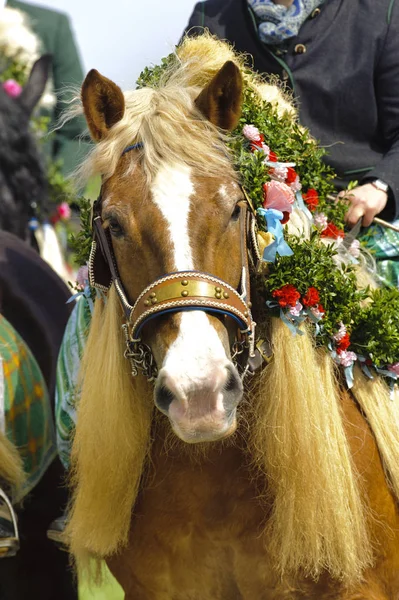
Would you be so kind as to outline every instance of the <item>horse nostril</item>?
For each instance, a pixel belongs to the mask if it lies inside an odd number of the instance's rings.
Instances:
[[[235,390],[237,386],[236,377],[230,372],[227,380],[224,386],[224,389],[229,392],[230,392]]]
[[[167,413],[170,405],[175,398],[174,394],[166,386],[162,385],[156,389],[155,396],[155,404],[162,412]]]
[[[229,368],[228,369],[228,377],[225,384],[224,385],[224,390],[227,392],[241,392],[242,390],[242,384],[240,379],[236,371]]]

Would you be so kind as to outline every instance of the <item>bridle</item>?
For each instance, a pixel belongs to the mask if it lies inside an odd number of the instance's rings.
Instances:
[[[253,247],[254,237],[255,215],[246,195],[246,200],[239,202],[240,241],[241,249],[241,277],[238,291],[226,282],[210,274],[196,270],[168,273],[152,282],[139,295],[133,303],[129,301],[118,271],[109,230],[104,229],[101,214],[102,192],[94,204],[92,220],[93,237],[89,261],[89,282],[92,287],[106,293],[113,283],[123,309],[125,322],[122,326],[126,343],[125,356],[130,361],[132,377],[141,373],[151,381],[155,380],[157,373],[157,367],[150,347],[143,342],[141,336],[143,329],[149,321],[163,315],[185,311],[200,310],[215,315],[232,319],[235,324],[235,337],[231,347],[232,358],[243,378],[246,373],[254,370],[254,365],[259,363],[257,356],[260,350],[255,347],[255,323],[252,317],[250,300],[249,247]],[[254,257],[258,258],[259,252],[256,245]]]

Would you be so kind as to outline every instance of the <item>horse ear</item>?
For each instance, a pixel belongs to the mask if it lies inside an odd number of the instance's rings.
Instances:
[[[41,97],[44,91],[47,82],[52,61],[51,55],[47,54],[40,57],[33,65],[28,81],[24,87],[19,97],[19,102],[26,110],[29,115],[30,115]]]
[[[242,96],[242,77],[239,68],[231,61],[227,61],[210,82],[202,91],[195,101],[196,106],[206,118],[216,126],[229,131],[233,130],[237,125],[241,114]]]
[[[114,82],[103,76],[97,70],[93,69],[87,74],[82,86],[81,96],[86,119],[92,138],[96,141],[101,140],[111,127],[121,120],[124,114],[125,108],[124,96],[121,90]]]

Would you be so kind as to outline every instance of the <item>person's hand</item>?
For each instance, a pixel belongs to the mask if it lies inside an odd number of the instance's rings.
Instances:
[[[381,212],[386,206],[388,198],[388,194],[381,190],[376,189],[371,183],[368,183],[357,187],[349,191],[340,192],[339,197],[343,197],[347,199],[349,203],[349,208],[345,218],[348,225],[352,227],[362,218],[362,224],[365,228],[371,225],[375,216]]]

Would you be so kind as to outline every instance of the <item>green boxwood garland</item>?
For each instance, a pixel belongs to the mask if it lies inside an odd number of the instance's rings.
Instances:
[[[285,234],[286,240],[293,251],[293,256],[277,256],[276,261],[267,265],[267,274],[257,277],[259,290],[272,314],[284,316],[289,308],[280,306],[276,296],[284,286],[293,286],[302,302],[309,290],[317,290],[320,306],[325,311],[322,317],[313,321],[317,344],[326,346],[336,359],[338,349],[345,341],[345,349],[356,354],[367,372],[370,366],[383,370],[391,383],[399,372],[399,289],[379,289],[375,291],[357,288],[354,264],[336,266],[337,252],[335,245],[321,243],[321,232],[313,226],[310,240]],[[333,203],[330,198],[335,192],[333,181],[335,175],[333,170],[323,162],[324,152],[311,137],[309,131],[300,126],[297,121],[288,115],[281,117],[273,105],[260,99],[248,86],[244,91],[242,113],[238,127],[232,132],[228,146],[232,154],[234,163],[241,176],[241,181],[255,208],[263,207],[263,185],[271,179],[268,168],[264,163],[265,155],[261,152],[251,150],[251,144],[242,134],[243,125],[254,125],[265,137],[265,142],[278,157],[279,161],[295,163],[295,170],[299,177],[303,193],[313,188],[318,194],[318,212],[322,212],[338,229],[343,229],[347,204],[344,199]],[[82,232],[73,240],[78,264],[84,264],[88,259],[91,238],[89,201],[83,200],[81,204]],[[138,87],[158,85],[166,70],[177,59],[173,53],[165,58],[159,66],[144,69],[138,80]],[[346,332],[344,339],[339,341],[337,334],[340,330]],[[263,219],[259,219],[259,229],[265,229]]]

